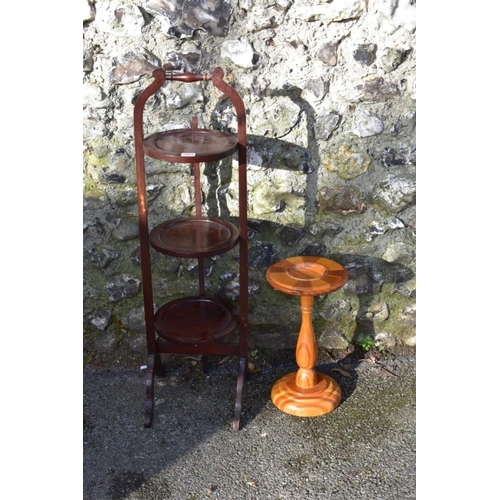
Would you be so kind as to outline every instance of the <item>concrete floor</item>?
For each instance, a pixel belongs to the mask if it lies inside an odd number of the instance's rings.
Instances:
[[[200,360],[195,357],[177,357],[168,365],[165,377],[156,379],[155,397],[156,403],[153,426],[146,430],[142,424],[145,401],[145,373],[139,369],[108,370],[85,367],[84,374],[84,499],[118,500],[172,499],[179,500],[208,499],[288,499],[403,500],[416,498],[416,409],[415,356],[398,356],[379,363],[349,359],[335,361],[320,353],[317,369],[335,378],[342,388],[343,398],[339,407],[327,415],[311,418],[294,417],[280,412],[269,398],[272,385],[277,378],[296,369],[293,351],[272,352],[267,351],[254,359],[255,373],[250,374],[244,388],[242,425],[239,433],[231,430],[236,384],[236,361],[231,358],[220,363],[216,357],[207,376],[202,373]]]

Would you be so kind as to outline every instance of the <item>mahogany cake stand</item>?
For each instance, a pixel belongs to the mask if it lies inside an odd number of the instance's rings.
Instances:
[[[274,404],[279,410],[295,416],[308,417],[323,415],[333,410],[341,403],[341,389],[337,382],[327,375],[318,372],[314,369],[317,359],[317,346],[312,323],[313,301],[315,296],[328,294],[342,287],[348,279],[348,272],[338,263],[323,257],[311,256],[297,256],[282,260],[271,266],[266,273],[267,280],[273,288],[287,294],[300,296],[302,320],[296,348],[296,360],[299,367],[298,371],[285,375],[274,383],[271,393],[271,398]]]
[[[202,357],[203,372],[208,372],[208,356],[233,356],[238,358],[238,370],[233,428],[238,431],[241,419],[243,386],[248,369],[248,284],[247,153],[246,110],[243,101],[235,89],[225,82],[223,69],[217,67],[209,74],[166,72],[161,68],[156,68],[152,75],[154,79],[140,94],[134,104],[134,137],[136,157],[136,175],[143,302],[148,361],[146,375],[146,410],[144,414],[144,427],[150,427],[153,421],[155,377],[166,373],[162,354],[196,354]],[[190,128],[163,130],[144,137],[144,115],[147,101],[168,82],[211,82],[213,86],[231,101],[236,114],[237,134],[198,127],[198,117],[192,115]],[[160,215],[164,209],[163,203],[149,196],[146,157],[161,161],[191,165],[194,212],[184,217],[164,219],[152,227],[148,221],[150,203]],[[238,162],[237,187],[238,213],[233,223],[223,219],[221,209],[218,217],[209,216],[211,189],[205,200],[200,163],[227,161],[232,165],[233,153]],[[164,304],[155,285],[151,248],[168,258],[198,259],[198,293],[178,298],[166,297]],[[210,292],[211,284],[206,282],[205,259],[223,254],[238,247],[240,293],[237,302],[223,299]],[[168,175],[162,175],[162,183],[169,183]],[[219,204],[219,194],[214,199]]]

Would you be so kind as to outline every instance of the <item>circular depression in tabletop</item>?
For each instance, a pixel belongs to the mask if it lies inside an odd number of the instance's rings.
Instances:
[[[195,163],[216,161],[230,155],[236,151],[238,142],[235,136],[220,131],[203,129],[201,130],[179,129],[169,131],[159,132],[148,137],[144,141],[144,149],[147,155],[153,158],[168,161],[180,163]]]
[[[230,302],[214,297],[202,296],[198,297],[187,297],[175,300],[160,307],[154,316],[155,330],[164,338],[172,342],[183,344],[198,344],[209,343],[222,340],[236,331],[238,323],[238,315],[237,310]]]
[[[307,295],[314,296],[329,293],[339,288],[346,283],[348,277],[348,273],[340,264],[327,258],[314,256],[297,256],[282,260],[269,267],[266,273],[266,278],[271,286],[276,289],[285,293],[293,295]]]
[[[235,247],[239,238],[239,230],[230,222],[219,219],[203,217],[190,217],[171,220],[154,227],[150,234],[151,245],[159,252],[178,257],[192,258],[213,256],[226,252]]]

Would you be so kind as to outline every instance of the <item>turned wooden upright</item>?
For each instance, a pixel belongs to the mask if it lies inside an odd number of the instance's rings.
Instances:
[[[328,294],[342,287],[348,279],[348,272],[338,263],[322,257],[310,256],[300,256],[286,259],[271,266],[266,273],[267,280],[272,287],[287,294],[300,296],[302,317],[302,323],[298,338],[296,350],[296,360],[299,367],[297,372],[290,373],[280,378],[274,385],[271,392],[271,398],[276,407],[286,413],[297,416],[310,417],[322,415],[334,410],[341,403],[341,390],[337,382],[327,375],[318,372],[314,369],[317,358],[317,346],[312,322],[313,302],[315,296]]]

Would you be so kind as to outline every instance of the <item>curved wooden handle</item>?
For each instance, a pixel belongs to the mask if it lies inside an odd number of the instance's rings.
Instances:
[[[210,74],[197,74],[188,72],[186,73],[175,73],[171,72],[166,74],[166,80],[171,81],[178,81],[190,83],[190,82],[203,81],[210,81],[212,77]]]

